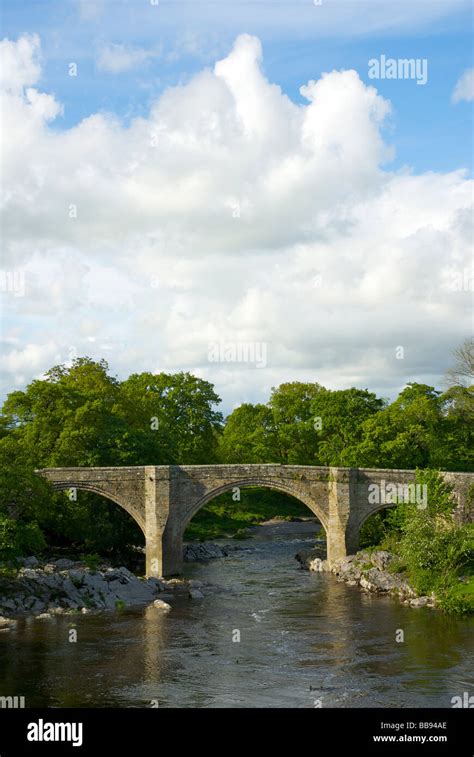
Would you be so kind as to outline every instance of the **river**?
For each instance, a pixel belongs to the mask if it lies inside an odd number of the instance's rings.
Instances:
[[[362,593],[359,588],[340,583],[331,574],[303,572],[293,556],[313,540],[305,533],[282,536],[277,529],[262,530],[253,538],[239,543],[242,549],[223,559],[186,565],[186,576],[203,582],[204,600],[190,600],[185,594],[164,596],[174,609],[167,615],[152,607],[68,617],[21,620],[15,630],[0,634],[0,695],[25,696],[26,706],[81,707],[330,707],[451,707],[451,698],[471,690],[473,662],[472,619],[446,617],[435,610],[406,608],[395,599]],[[75,624],[77,643],[69,642],[71,623]],[[403,631],[404,642],[396,642],[397,629]]]

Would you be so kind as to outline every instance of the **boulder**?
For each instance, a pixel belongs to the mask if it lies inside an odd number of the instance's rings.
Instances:
[[[39,560],[34,556],[29,556],[31,557],[24,558],[21,562],[23,566],[29,568],[33,568],[39,566]]]
[[[17,621],[3,616],[0,616],[0,629],[12,628],[16,625]]]
[[[171,610],[171,606],[167,603],[161,600],[157,599],[153,601],[153,606],[158,609],[165,611],[163,612],[168,612]]]
[[[155,577],[151,577],[147,579],[148,584],[151,584],[156,590],[161,592],[166,590],[166,586],[165,583],[161,580]]]
[[[376,568],[372,568],[362,573],[359,582],[361,587],[369,591],[372,591],[378,593],[384,593],[398,590],[400,588],[401,580],[398,576],[389,573],[385,571],[381,571]]]
[[[421,597],[410,599],[409,606],[415,608],[425,607],[430,603],[430,599],[426,596]]]
[[[295,559],[300,563],[302,568],[311,570],[310,565],[314,561],[318,559],[325,563],[324,556],[324,551],[320,547],[316,547],[308,550],[303,550],[295,555]]]
[[[42,574],[41,573],[40,571],[33,568],[28,567],[24,567],[19,570],[18,575],[19,578],[31,578],[35,579],[40,578]]]
[[[388,565],[394,560],[394,556],[386,551],[380,550],[372,553],[371,557],[371,561],[374,566],[380,570],[385,570]]]
[[[225,557],[228,556],[228,552],[225,548],[215,544],[209,543],[203,544],[189,544],[184,547],[183,558],[186,562],[203,560],[207,560]]]
[[[204,594],[198,589],[190,589],[188,593],[188,597],[191,599],[204,599]]]

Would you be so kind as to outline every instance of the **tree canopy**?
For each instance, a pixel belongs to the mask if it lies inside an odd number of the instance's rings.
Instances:
[[[122,510],[90,493],[82,493],[80,502],[69,501],[64,493],[55,494],[34,473],[35,468],[54,466],[81,466],[238,463],[270,463],[359,467],[428,468],[474,472],[474,386],[466,385],[467,368],[456,368],[455,379],[444,392],[422,383],[409,383],[391,403],[365,389],[328,390],[316,382],[288,382],[272,389],[267,403],[243,403],[224,420],[217,408],[221,401],[211,383],[185,372],[175,374],[143,372],[120,381],[110,374],[107,363],[85,357],[74,360],[71,366],[58,365],[20,391],[14,391],[6,398],[0,417],[0,543],[19,550],[39,548],[46,536],[47,543],[80,543],[91,549],[113,549],[137,540],[137,527]],[[90,506],[95,512],[93,528],[90,521]],[[460,357],[467,355],[465,343]]]

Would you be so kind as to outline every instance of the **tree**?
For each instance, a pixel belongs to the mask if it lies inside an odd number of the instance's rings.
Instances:
[[[320,391],[310,405],[318,441],[317,450],[317,457],[319,464],[335,466],[340,465],[352,465],[352,448],[361,441],[363,432],[363,422],[377,413],[384,407],[384,401],[366,390],[352,389],[333,391],[324,389]],[[320,424],[316,423],[316,419],[320,419]],[[319,431],[318,425],[322,426]]]
[[[442,432],[439,439],[439,466],[449,470],[468,471],[474,471],[474,387],[467,388],[460,385],[450,387],[440,398],[442,418]]]
[[[272,388],[271,396],[268,405],[271,411],[276,431],[276,437],[278,462],[285,464],[317,464],[317,444],[318,438],[315,432],[315,423],[311,404],[324,388],[317,383],[291,382],[282,384],[277,388]]]
[[[346,464],[361,467],[398,468],[434,467],[442,460],[445,447],[443,436],[442,402],[439,391],[427,385],[410,382],[394,402],[370,417],[363,424],[361,442],[353,447],[345,456]]]
[[[98,551],[119,550],[141,539],[135,523],[122,509],[92,493],[80,492],[77,501],[71,501],[65,493],[55,494],[34,473],[35,468],[55,466],[88,466],[210,463],[215,461],[222,416],[213,408],[220,400],[210,383],[188,374],[135,374],[122,383],[109,375],[107,362],[77,358],[70,367],[54,366],[42,379],[31,382],[24,391],[14,391],[5,400],[0,421],[0,454],[3,463],[0,500],[0,530],[5,542],[16,548],[25,536],[24,524],[32,524],[30,543],[45,533],[50,544],[75,544]]]
[[[474,382],[474,338],[470,337],[465,339],[461,345],[453,350],[453,355],[455,360],[454,364],[448,371],[446,375],[446,380],[449,386],[454,386],[458,385],[465,386],[471,386]]]
[[[221,438],[219,448],[219,458],[221,462],[230,463],[262,463],[279,462],[277,438],[276,430],[271,410],[267,406],[260,404],[253,405],[249,403],[244,403],[233,411],[227,418]]]
[[[50,503],[50,491],[47,483],[35,475],[26,452],[19,442],[18,435],[13,433],[0,439],[0,557],[5,558],[28,552],[37,552],[42,550],[46,544],[43,532],[38,522]]]
[[[216,461],[218,438],[223,422],[222,415],[213,408],[221,402],[212,384],[188,373],[166,374],[141,373],[132,375],[121,384],[115,411],[128,429],[127,436],[121,440],[122,459],[130,464],[208,464]]]

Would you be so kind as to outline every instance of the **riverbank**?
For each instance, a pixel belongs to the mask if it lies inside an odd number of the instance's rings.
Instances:
[[[34,557],[23,559],[23,565],[16,569],[10,568],[0,576],[0,630],[12,627],[18,617],[32,616],[43,619],[53,615],[71,615],[103,610],[120,610],[125,608],[153,603],[165,611],[171,609],[167,601],[176,593],[185,594],[191,599],[203,598],[201,583],[180,578],[164,579],[138,577],[125,567],[113,567],[104,563],[95,568],[90,568],[83,563],[65,559],[41,563]],[[201,545],[201,560],[224,556],[224,552],[215,545]]]
[[[154,606],[154,601],[121,610],[97,610],[72,615],[62,614],[43,619],[21,617],[10,631],[0,633],[3,695],[25,696],[27,707],[148,707],[155,701],[162,708],[278,707],[313,708],[319,699],[322,707],[451,707],[451,696],[464,693],[465,670],[471,665],[473,621],[466,617],[448,617],[427,607],[415,611],[386,596],[378,596],[336,580],[335,575],[302,570],[293,556],[314,545],[314,533],[269,536],[260,527],[250,540],[239,542],[240,549],[223,558],[185,563],[183,577],[192,584],[156,594],[173,608],[168,612]],[[193,600],[188,597],[188,586],[199,586],[204,598]],[[394,629],[405,629],[406,643],[394,643]]]
[[[297,554],[296,558],[305,569],[314,572],[329,572],[335,575],[338,580],[346,583],[351,586],[358,586],[366,592],[396,596],[402,604],[412,607],[436,607],[436,598],[434,594],[427,596],[419,596],[403,575],[393,572],[397,562],[395,556],[384,550],[369,551],[364,550],[336,561],[331,567],[325,557],[325,547],[322,543],[311,550],[303,551]]]
[[[40,561],[36,556],[16,560],[16,565],[4,566],[0,575],[0,628],[9,628],[17,617],[30,616],[40,618],[54,615],[84,613],[102,610],[112,610],[152,603],[160,596],[162,602],[177,593],[185,594],[192,599],[203,598],[202,586],[181,578],[163,579],[139,577],[124,566],[114,567],[107,561],[99,561],[92,567],[79,560],[63,558]],[[235,543],[190,542],[184,545],[183,558],[185,563],[209,561],[223,558],[249,548]],[[315,534],[315,519],[308,518],[304,521],[287,522],[275,519],[248,530],[248,534],[285,537],[292,534]]]

